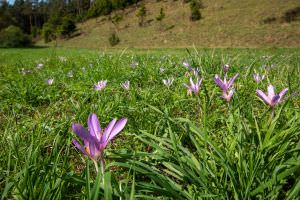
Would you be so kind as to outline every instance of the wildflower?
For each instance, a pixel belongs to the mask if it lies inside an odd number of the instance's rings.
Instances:
[[[200,72],[199,68],[192,68],[189,70],[191,70],[193,75],[196,77],[200,76],[199,75],[199,70]]]
[[[185,61],[182,63],[185,68],[190,69],[191,67],[191,65],[186,61]]]
[[[38,64],[37,64],[36,68],[38,69],[42,69],[44,65],[45,64],[40,63]]]
[[[260,83],[263,79],[264,81],[265,75],[261,75],[257,73],[252,75],[254,76],[253,77],[257,84],[258,83]]]
[[[221,80],[218,76],[219,75],[215,75],[215,76],[214,80],[217,85],[222,89],[222,91],[227,93],[228,90],[232,85],[235,79],[236,79],[238,75],[237,73],[234,77],[230,78],[228,82],[227,82],[226,78],[226,74],[224,77],[224,81]]]
[[[163,79],[163,84],[169,88],[172,84],[174,80],[174,78],[169,78],[167,79]]]
[[[280,93],[276,95],[274,89],[273,85],[270,84],[268,87],[268,94],[266,95],[265,93],[258,89],[256,91],[257,96],[261,99],[267,104],[271,107],[273,108],[281,101],[283,97],[286,93],[288,90],[288,88],[283,89]]]
[[[137,62],[132,62],[131,65],[132,68],[134,68],[138,67],[139,63]]]
[[[31,74],[32,72],[33,71],[29,69],[27,70],[23,68],[21,68],[20,72],[22,75]]]
[[[106,86],[107,84],[107,80],[102,80],[98,82],[99,83],[94,84],[94,89],[95,91],[99,91],[103,90]]]
[[[58,57],[61,62],[66,62],[67,60],[67,58],[62,56],[60,56]]]
[[[226,72],[224,73],[228,72],[230,65],[228,64],[224,64],[222,67],[224,72]]]
[[[124,128],[127,122],[127,118],[123,118],[118,121],[114,118],[104,130],[101,129],[100,123],[95,113],[89,115],[87,122],[88,124],[88,130],[81,125],[76,123],[71,126],[76,135],[82,139],[84,146],[83,146],[75,139],[72,140],[73,144],[84,154],[88,156],[94,163],[98,173],[98,167],[97,162],[99,159],[103,160],[103,152],[106,147],[111,140]]]
[[[48,85],[52,85],[54,80],[55,79],[48,79],[47,82]]]
[[[129,90],[130,88],[130,81],[126,80],[128,81],[126,81],[123,83],[121,83],[121,87],[125,90]]]
[[[165,69],[162,67],[160,67],[160,72],[161,74],[164,73]]]
[[[222,98],[228,102],[230,102],[231,99],[235,90],[235,88],[232,88],[232,89],[225,91],[223,91],[223,93]]]
[[[190,85],[184,84],[184,86],[188,88],[188,94],[191,94],[193,92],[196,94],[198,94],[200,89],[200,86],[202,82],[202,79],[198,80],[198,79],[197,77],[195,84],[192,79],[191,77],[190,79]]]
[[[73,72],[71,71],[70,70],[67,74],[68,77],[71,78],[73,77]]]
[[[20,73],[23,75],[27,74],[26,73],[25,69],[23,68],[21,68]]]

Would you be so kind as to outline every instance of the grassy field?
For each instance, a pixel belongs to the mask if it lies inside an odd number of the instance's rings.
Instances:
[[[189,20],[190,14],[189,4],[182,1],[166,0],[162,1],[152,0],[145,0],[144,2],[147,12],[145,19],[145,25],[139,28],[137,13],[139,6],[133,6],[129,8],[112,13],[110,16],[104,16],[96,18],[77,24],[78,29],[77,36],[68,40],[59,40],[58,44],[65,47],[96,48],[110,48],[108,37],[115,32],[120,39],[120,43],[116,47],[154,48],[175,47],[210,47],[214,48],[235,47],[299,47],[300,43],[300,20],[289,23],[281,20],[285,12],[289,10],[300,6],[299,0],[277,0],[273,1],[265,0],[239,0],[238,3],[234,0],[202,0],[204,7],[201,12],[203,18],[199,21],[193,22]],[[164,8],[165,18],[161,21],[157,21],[156,18],[159,14],[161,8]],[[119,22],[114,24],[111,19],[115,16],[123,18]],[[266,24],[262,21],[268,18],[273,18],[276,20]]]
[[[5,199],[251,199],[299,199],[300,189],[300,100],[299,94],[300,62],[300,49],[177,49],[135,50],[130,49],[102,51],[83,49],[38,48],[34,49],[0,49],[0,198]],[[81,153],[72,143],[73,137],[81,141],[72,130],[72,124],[79,123],[86,127],[88,116],[92,113],[97,114],[103,130],[113,118],[129,118],[126,126],[104,150],[105,172],[97,174],[92,161]],[[218,74],[222,78],[225,73],[222,66],[227,63],[231,64],[226,77],[238,76],[232,85],[235,89],[231,101],[227,102],[221,98],[222,92],[212,79]],[[256,96],[256,88],[266,92],[269,84],[274,85],[277,93],[286,88],[290,89],[273,110]],[[195,82],[197,73],[183,66],[183,62],[188,62],[194,70],[198,67],[198,77],[203,78],[199,94],[189,95],[184,83],[188,84],[191,76]],[[101,80],[107,80],[107,85],[102,91],[94,91],[94,84]],[[254,82],[253,73],[265,74],[266,78],[259,83]],[[173,84],[168,88],[163,83],[163,79],[174,78]],[[120,85],[126,80],[130,80],[130,90],[124,90]],[[53,84],[47,84],[48,79],[53,79]]]

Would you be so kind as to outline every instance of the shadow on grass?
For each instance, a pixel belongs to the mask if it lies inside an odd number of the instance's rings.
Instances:
[[[37,45],[39,46],[33,45],[35,46],[21,47],[0,47],[0,49],[40,49],[51,48],[51,46],[41,45]]]

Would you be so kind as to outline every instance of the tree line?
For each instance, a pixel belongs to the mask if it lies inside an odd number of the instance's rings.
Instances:
[[[5,0],[0,0],[0,46],[6,46],[2,44],[14,35],[27,40],[30,38],[34,38],[43,36],[46,42],[48,42],[58,37],[70,37],[70,34],[76,30],[76,23],[93,17],[110,14],[112,11],[125,8],[130,5],[135,4],[140,0],[15,0],[14,4],[10,4]],[[26,42],[26,44],[30,45],[30,41]],[[20,44],[21,46],[25,44]]]
[[[38,40],[43,38],[46,43],[59,38],[69,38],[76,29],[76,23],[84,20],[102,15],[109,15],[112,11],[125,8],[136,3],[143,0],[15,0],[13,4],[9,4],[6,0],[0,0],[0,47],[6,47],[29,46],[32,44],[32,40]],[[183,0],[184,3],[189,3],[190,5],[191,13],[190,20],[195,21],[202,18],[200,11],[203,7],[201,0]],[[137,12],[137,16],[139,19],[139,25],[143,27],[145,17],[147,14],[147,10],[142,2]],[[113,34],[109,39],[112,46],[117,44],[119,42],[119,38]],[[164,11],[162,7],[156,21],[162,21],[165,16]],[[118,18],[112,18],[112,22],[117,24]]]

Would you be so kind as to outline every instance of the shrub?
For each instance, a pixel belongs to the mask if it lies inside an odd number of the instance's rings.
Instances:
[[[192,0],[190,3],[191,14],[190,19],[192,21],[196,21],[201,19],[202,18],[200,10],[200,8],[203,8],[202,2],[199,0]]]
[[[53,40],[54,39],[56,39],[56,31],[55,26],[49,23],[45,23],[43,26],[42,33],[44,40],[45,43],[47,43]]]
[[[277,18],[276,20],[276,17],[268,17],[262,20],[263,25],[264,24],[270,24],[276,22]]]
[[[117,45],[120,41],[120,40],[116,33],[112,33],[109,38],[109,42],[111,46],[113,46]]]
[[[47,43],[55,39],[59,36],[64,37],[70,37],[71,33],[72,33],[76,30],[76,26],[74,21],[69,17],[63,17],[63,18],[55,16],[46,23],[43,26],[42,34],[44,39],[45,43]]]
[[[111,18],[111,22],[116,25],[117,24],[121,21],[122,21],[123,17],[121,15],[117,14],[113,15],[113,17]]]
[[[138,11],[136,15],[139,17],[139,26],[143,26],[144,24],[144,19],[146,15],[147,11],[144,4],[142,5],[141,6]]]
[[[61,36],[65,36],[70,37],[71,33],[72,33],[76,30],[76,26],[74,21],[68,17],[64,17],[62,20],[62,22],[60,26],[59,27],[59,34],[60,32]]]
[[[107,0],[96,0],[93,4],[91,8],[88,10],[87,14],[87,18],[97,17],[97,16],[110,14],[112,11],[113,10],[111,1]]]
[[[156,17],[157,22],[158,21],[163,21],[161,20],[165,18],[165,14],[163,8],[160,8],[160,13],[158,17]]]
[[[285,12],[282,18],[283,18],[284,21],[290,23],[290,22],[300,20],[300,7],[297,7],[290,9]]]
[[[22,32],[22,30],[18,27],[11,25],[0,32],[0,47],[26,47],[32,45],[32,41],[30,36]]]

